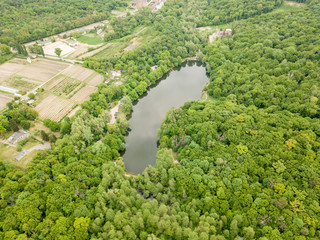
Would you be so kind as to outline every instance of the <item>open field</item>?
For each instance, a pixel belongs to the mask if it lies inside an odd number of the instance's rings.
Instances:
[[[72,65],[64,62],[41,59],[35,59],[30,65],[26,60],[15,59],[15,60],[0,66],[0,86],[10,87],[22,91],[31,92],[40,87],[44,89],[44,92],[38,94],[34,105],[36,105],[35,109],[37,110],[41,119],[48,118],[57,121],[61,120],[66,115],[77,105],[90,98],[89,95],[97,90],[96,86],[104,80],[103,76],[90,69],[87,69],[79,65]],[[9,94],[0,92],[0,110],[6,107],[6,104],[14,98]]]
[[[6,96],[0,92],[0,110],[4,109],[5,108],[7,103],[13,100],[13,98]]]
[[[79,90],[76,94],[72,96],[70,100],[76,103],[80,103],[84,102],[84,101],[89,99],[90,94],[91,94],[97,91],[97,88],[89,85],[87,85]]]
[[[96,86],[102,82],[103,82],[104,79],[102,75],[98,74],[92,78],[88,83],[88,84],[92,86]]]
[[[108,47],[94,55],[94,57],[99,58],[106,58],[111,56],[123,49],[131,43],[127,42],[113,42],[111,46],[110,44]]]
[[[1,82],[7,79],[16,73],[24,68],[25,66],[21,64],[11,63],[12,62],[8,62],[3,64],[0,66],[0,82]]]
[[[61,56],[65,56],[71,53],[75,50],[73,47],[71,47],[67,44],[61,41],[55,41],[57,42],[47,44],[44,46],[43,47],[44,52],[46,55],[57,56],[55,53],[55,49],[58,48],[62,49]]]
[[[81,55],[87,52],[89,48],[89,45],[85,44],[79,44],[79,45],[74,47],[74,52],[73,52],[67,56],[66,57],[66,58],[71,59],[75,59],[79,57]]]
[[[26,60],[20,59],[15,59],[11,61],[0,66],[0,83],[2,86],[9,87],[22,91],[30,91],[36,88],[69,66],[69,64],[54,61],[46,60],[34,60],[30,65]]]
[[[308,6],[304,3],[300,3],[289,1],[285,1],[284,4],[286,5],[298,7],[305,7]]]
[[[112,45],[112,43],[108,43],[102,47],[96,49],[92,51],[86,53],[78,57],[83,58],[93,56],[95,54],[105,49],[111,45]]]
[[[103,43],[103,41],[99,35],[97,34],[85,34],[87,35],[82,35],[78,38],[76,39],[80,42],[87,43],[85,44],[92,45],[97,45]]]
[[[75,105],[79,104],[88,99],[91,93],[95,92],[97,89],[95,86],[102,82],[104,78],[99,74],[89,69],[84,68],[79,65],[70,65],[42,86],[45,91],[45,93],[39,96],[39,101],[37,101],[37,105],[35,108],[38,112],[41,119],[48,118],[57,121],[61,120],[64,116],[71,112]]]
[[[71,78],[75,78],[79,80],[80,81],[84,81],[88,78],[91,77],[89,76],[96,73],[92,70],[85,68],[80,65],[72,65],[66,69],[62,72],[62,74]]]
[[[48,118],[55,121],[59,121],[62,118],[71,110],[73,106],[73,102],[68,99],[65,99],[61,97],[53,95],[54,94],[49,94],[49,96],[47,97],[36,106],[35,109],[39,114],[40,119],[44,119]]]

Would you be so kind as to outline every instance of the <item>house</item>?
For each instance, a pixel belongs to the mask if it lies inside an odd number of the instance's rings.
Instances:
[[[18,93],[15,93],[14,96],[17,97],[22,97],[22,95]]]
[[[226,36],[230,36],[232,34],[232,30],[230,29],[226,29],[224,35]]]
[[[119,70],[117,71],[113,70],[112,69],[110,78],[112,79],[116,77],[121,77],[121,71]]]
[[[159,67],[156,65],[154,66],[151,67],[151,68],[153,71],[157,69]]]
[[[106,85],[110,80],[110,78],[109,78],[105,80]]]

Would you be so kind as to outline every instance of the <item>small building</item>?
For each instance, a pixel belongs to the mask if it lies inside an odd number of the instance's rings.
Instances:
[[[30,63],[32,62],[29,56],[27,58],[27,62]]]
[[[20,131],[16,132],[6,140],[6,142],[12,145],[15,145],[20,141],[28,137],[29,137],[30,134],[28,132],[24,131]]]
[[[110,79],[114,79],[116,77],[121,77],[121,72],[119,69],[118,71],[112,70],[111,72]]]
[[[106,79],[105,81],[106,85],[108,82],[109,84],[110,78]]]
[[[29,106],[33,104],[35,100],[33,99],[31,99],[27,101],[27,105],[29,105]]]
[[[232,30],[230,29],[226,29],[224,33],[225,36],[229,36],[232,35]]]
[[[17,97],[22,97],[22,95],[18,93],[15,93],[14,96]]]
[[[151,68],[153,71],[157,69],[159,67],[156,65],[154,66],[151,67]]]

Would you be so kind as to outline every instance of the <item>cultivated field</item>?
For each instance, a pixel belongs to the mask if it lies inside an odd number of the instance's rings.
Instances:
[[[11,97],[6,96],[1,93],[0,94],[0,110],[4,109],[5,108],[7,103],[11,101],[13,98]]]
[[[36,107],[35,108],[38,112],[41,119],[47,118],[58,121],[71,112],[74,107],[79,104],[88,99],[91,93],[97,91],[96,85],[103,82],[103,76],[89,69],[87,69],[79,65],[72,65],[68,63],[50,60],[40,59],[33,60],[31,64],[25,60],[15,59],[0,66],[0,86],[8,87],[22,91],[31,92],[40,87],[45,91],[39,94],[35,103]],[[3,93],[0,92],[0,110],[6,107],[6,103],[13,99],[13,94]]]
[[[48,118],[55,121],[59,121],[62,118],[71,110],[73,106],[73,102],[68,99],[65,99],[61,97],[53,95],[54,94],[48,94],[48,97],[47,97],[39,104],[35,107],[35,110],[38,111],[40,118],[44,119]]]
[[[84,101],[89,99],[90,94],[91,94],[97,91],[97,88],[89,85],[87,85],[79,90],[76,94],[72,96],[70,100],[71,100],[76,103],[80,103],[84,102]]]
[[[103,81],[103,77],[97,73],[89,69],[84,68],[79,65],[69,65],[69,67],[65,69],[49,81],[42,86],[45,90],[45,94],[41,98],[35,109],[38,111],[40,118],[44,119],[47,118],[57,121],[61,120],[65,116],[70,114],[71,115],[75,113],[74,106],[80,104],[89,98],[90,94],[98,90],[95,86]]]
[[[102,47],[99,48],[84,54],[78,57],[83,58],[93,56],[95,54],[103,50],[111,45],[112,45],[112,43],[108,43]]]
[[[65,63],[55,61],[45,60],[35,60],[30,64],[25,60],[19,59],[15,59],[11,61],[0,66],[0,84],[3,86],[10,87],[22,91],[31,91],[50,79],[70,65]]]

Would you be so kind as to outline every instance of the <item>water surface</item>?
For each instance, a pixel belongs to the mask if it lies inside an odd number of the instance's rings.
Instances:
[[[173,107],[178,107],[191,100],[197,100],[201,98],[203,86],[208,82],[209,78],[207,77],[205,67],[199,63],[193,62],[188,62],[170,72],[156,85],[149,90],[146,95],[142,98],[134,105],[131,119],[130,120],[130,128],[131,130],[126,138],[126,151],[123,157],[127,171],[135,174],[142,173],[148,165],[155,165],[157,149],[157,131],[160,127],[161,122],[165,117],[167,112]]]

